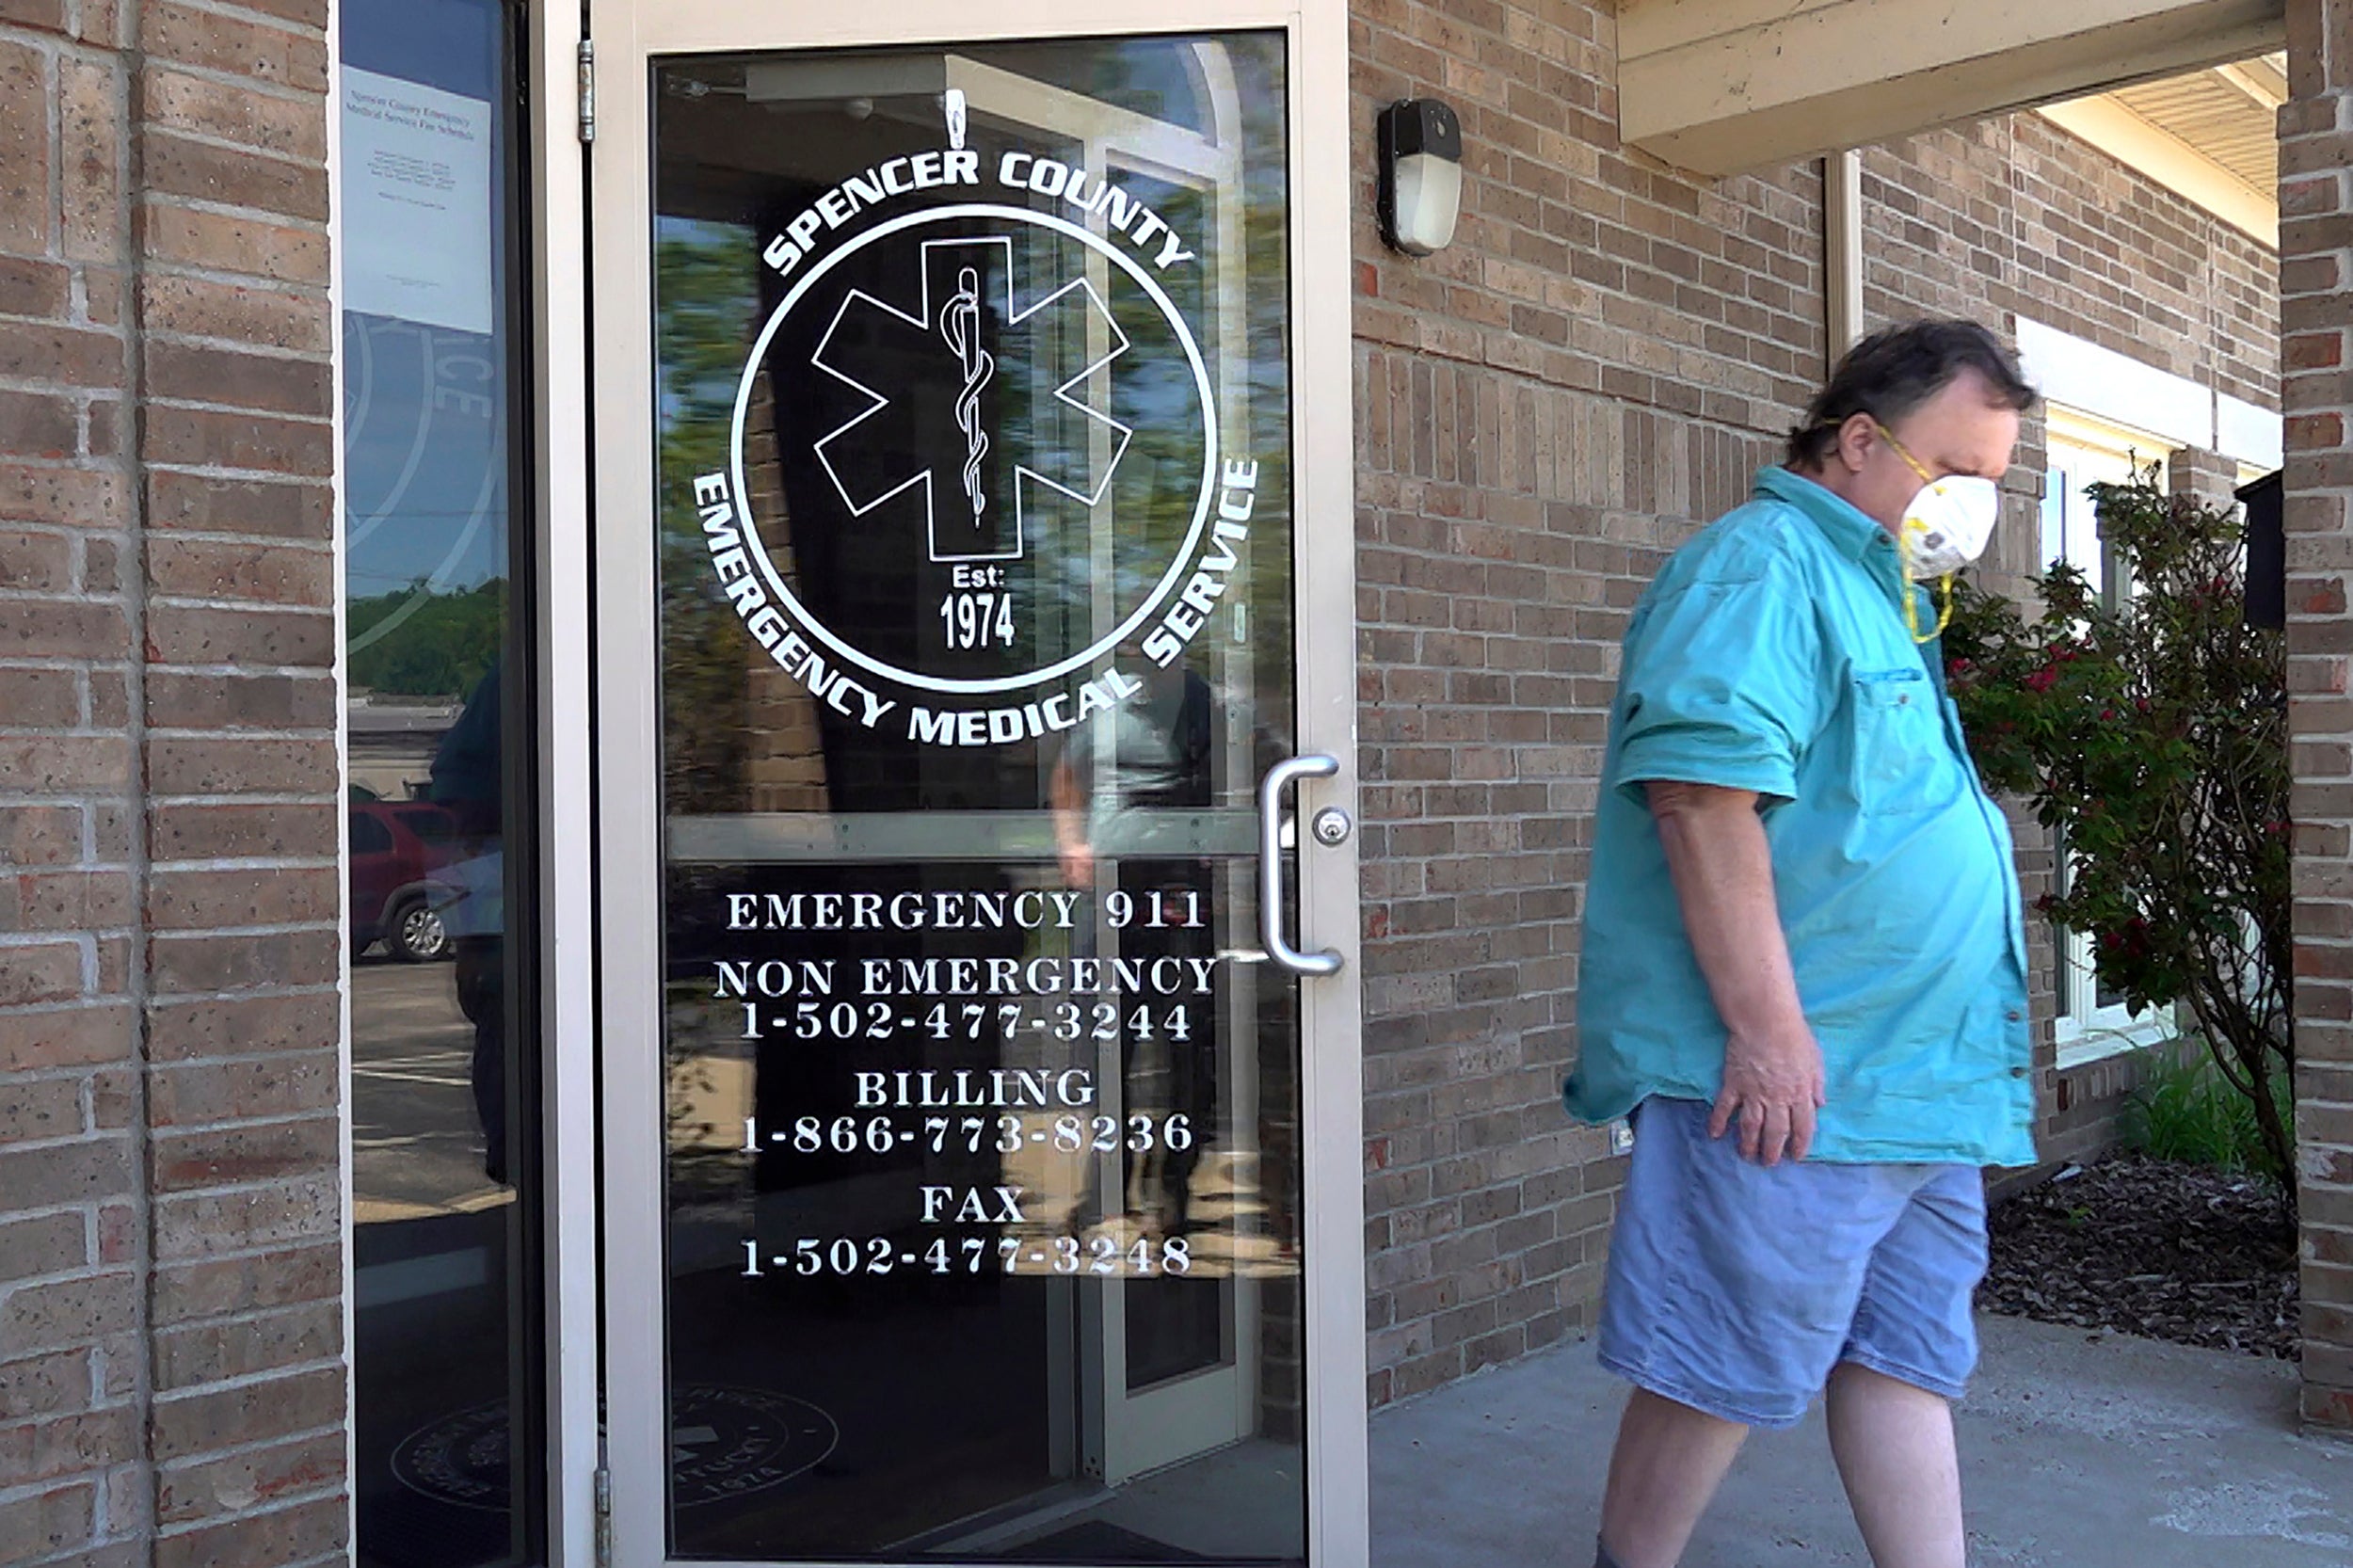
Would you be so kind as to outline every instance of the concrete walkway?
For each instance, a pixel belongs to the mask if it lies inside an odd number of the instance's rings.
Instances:
[[[1976,1568],[2337,1568],[2353,1562],[2353,1442],[2300,1435],[2295,1428],[2296,1374],[2282,1363],[1999,1318],[1984,1318],[1984,1360],[1958,1423]],[[1609,1443],[1625,1386],[1596,1368],[1590,1344],[1568,1344],[1379,1413],[1370,1428],[1374,1568],[1588,1568]],[[1830,1459],[1819,1409],[1794,1432],[1753,1435],[1685,1559],[1685,1568],[1868,1568]]]

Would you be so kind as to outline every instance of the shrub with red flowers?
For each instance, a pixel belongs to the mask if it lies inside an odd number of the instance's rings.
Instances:
[[[2164,494],[2152,472],[2131,484],[2089,487],[2121,593],[2104,600],[2076,568],[2056,562],[2039,582],[2040,611],[2031,618],[2012,600],[1961,583],[1944,647],[1949,684],[1988,786],[2029,798],[2041,822],[2062,831],[2073,867],[2063,891],[2040,903],[2055,924],[2091,935],[2097,978],[2137,1007],[2185,1005],[2229,1082],[2250,1100],[2275,1176],[2292,1173],[2292,1115],[2282,1098],[2292,1069],[2289,790],[2282,634],[2246,624],[2240,524],[2234,512]]]

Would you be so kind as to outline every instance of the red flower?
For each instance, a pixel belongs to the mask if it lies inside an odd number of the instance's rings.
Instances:
[[[2055,664],[2047,664],[2042,668],[2027,677],[2024,683],[2027,689],[2039,694],[2048,692],[2057,681],[2057,672]]]

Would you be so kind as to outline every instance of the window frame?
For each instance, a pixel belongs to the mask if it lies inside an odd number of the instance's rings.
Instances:
[[[2082,505],[2089,517],[2103,604],[2112,605],[2134,591],[2134,584],[2120,579],[2113,554],[2101,536],[2085,487],[2155,466],[2162,484],[2170,454],[2181,442],[2053,404],[2046,412],[2044,481],[2038,555],[2050,538],[2052,508],[2062,510],[2061,537],[2066,537],[2069,507]],[[2063,1071],[2166,1042],[2180,1032],[2171,1008],[2135,1009],[2125,1002],[2100,1004],[2090,934],[2054,927],[2054,1029],[2057,1068]],[[2061,830],[2053,839],[2055,887],[2063,892],[2073,862]],[[2050,560],[2038,560],[2036,573],[2047,570]],[[2071,552],[2069,559],[2081,568],[2085,561]]]

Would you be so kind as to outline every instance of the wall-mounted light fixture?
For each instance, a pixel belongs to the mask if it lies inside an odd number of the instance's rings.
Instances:
[[[1428,255],[1452,241],[1461,205],[1463,147],[1459,116],[1449,105],[1433,98],[1396,102],[1378,116],[1379,217],[1383,239],[1394,248],[1414,255]]]

